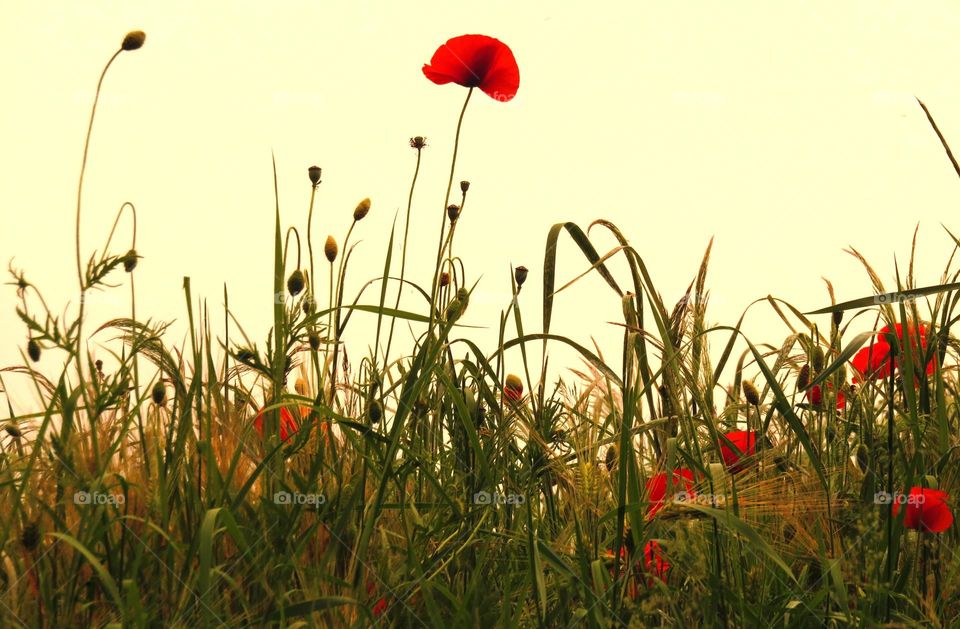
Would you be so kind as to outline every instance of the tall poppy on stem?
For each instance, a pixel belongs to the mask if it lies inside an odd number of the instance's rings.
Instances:
[[[926,352],[927,344],[926,338],[927,328],[922,324],[905,324],[895,323],[892,329],[889,325],[883,327],[869,345],[860,349],[851,361],[858,374],[854,376],[853,381],[857,382],[864,378],[882,379],[887,377],[898,368],[902,368],[899,357],[893,357],[893,350],[888,339],[895,334],[902,349],[908,343],[915,358]],[[932,358],[925,367],[927,376],[934,373],[934,364]]]
[[[742,461],[743,458],[751,457],[755,454],[756,442],[756,431],[733,431],[724,434],[720,441],[720,453],[726,467],[730,472],[737,472],[744,469],[745,465]],[[728,445],[728,440],[733,447]]]
[[[454,83],[469,88],[458,120],[448,184],[444,202],[438,251],[431,291],[431,329],[435,320],[436,301],[441,263],[444,248],[447,212],[453,182],[463,118],[474,88],[478,88],[499,102],[506,102],[514,97],[519,87],[519,68],[512,52],[506,44],[494,38],[483,35],[468,34],[452,38],[438,48],[433,55],[429,64],[424,64],[422,71],[429,80],[439,85]]]
[[[651,477],[646,484],[649,502],[647,518],[652,519],[663,506],[668,496],[672,499],[675,494],[683,492],[691,496],[695,480],[694,474],[691,470],[683,468],[674,470],[673,477],[668,487],[667,472],[661,472]]]

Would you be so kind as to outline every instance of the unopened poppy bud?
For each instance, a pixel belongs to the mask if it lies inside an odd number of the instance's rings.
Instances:
[[[381,421],[383,413],[383,409],[379,401],[374,400],[370,404],[368,408],[367,414],[371,424],[373,425],[377,424]]]
[[[289,277],[287,283],[287,288],[291,295],[295,297],[304,289],[305,283],[305,278],[303,272],[297,268]]]
[[[742,391],[748,403],[753,406],[758,406],[760,399],[759,393],[754,383],[750,380],[746,380],[742,382]]]
[[[801,368],[797,380],[797,385],[798,389],[803,390],[807,388],[810,382],[810,364],[804,364]]]
[[[22,433],[17,425],[13,424],[6,424],[5,429],[8,435],[15,439],[19,439],[22,435]]]
[[[442,272],[439,279],[439,283],[440,287],[446,287],[450,282],[450,276],[448,272]]]
[[[103,361],[99,359],[98,358],[95,362],[95,367],[98,372],[102,373],[103,363]]]
[[[320,346],[320,336],[315,332],[311,332],[308,336],[309,345],[313,351],[317,351]]]
[[[518,287],[522,287],[528,275],[528,269],[523,266],[519,266],[515,268],[515,280]]]
[[[338,246],[335,239],[332,235],[328,235],[324,247],[324,252],[327,259],[330,263],[334,262],[337,256],[338,250]]]
[[[21,533],[20,542],[27,551],[32,551],[37,548],[41,540],[41,535],[38,524],[35,522],[31,522],[25,526]]]
[[[469,299],[469,291],[465,288],[461,287],[457,292],[455,298],[448,305],[445,314],[446,320],[451,323],[457,320],[463,313],[467,307]]]
[[[460,187],[462,194],[466,194],[469,189],[470,185],[469,181],[464,180],[460,182]]]
[[[158,380],[154,385],[152,389],[151,396],[154,403],[158,406],[160,406],[164,404],[166,397],[166,391],[164,386],[162,382]]]
[[[456,221],[459,217],[461,207],[455,204],[450,204],[447,208],[447,213],[450,221],[452,222]]]
[[[811,353],[811,360],[814,373],[819,374],[822,370],[824,366],[824,362],[825,358],[823,350],[818,346],[814,346]]]
[[[33,362],[38,362],[40,358],[41,354],[41,348],[38,342],[34,339],[29,339],[27,347],[27,351],[28,355]]]
[[[839,327],[839,326],[843,319],[843,311],[833,311],[832,316],[832,321],[835,327]]]
[[[124,267],[125,272],[130,273],[136,268],[139,257],[134,249],[130,249],[122,258],[122,262]]]
[[[127,33],[122,42],[121,47],[124,51],[130,51],[138,49],[142,47],[145,41],[145,32],[138,30]]]
[[[604,464],[608,472],[612,472],[615,470],[617,462],[617,451],[615,445],[610,445],[606,451],[604,460]]]
[[[320,167],[314,165],[308,168],[308,176],[310,181],[313,186],[317,186],[320,182],[322,171]]]
[[[410,146],[416,150],[420,150],[426,146],[426,138],[423,136],[416,136],[410,139]]]
[[[363,219],[368,213],[371,207],[371,201],[369,198],[365,198],[359,203],[354,211],[353,215],[354,221],[359,221]]]
[[[316,310],[316,303],[314,298],[312,294],[308,294],[305,298],[302,305],[302,309],[305,315],[309,315],[313,314]]]

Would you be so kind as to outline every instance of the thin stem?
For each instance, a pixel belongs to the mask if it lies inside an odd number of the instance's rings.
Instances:
[[[412,201],[421,163],[422,149],[418,147],[415,169],[408,196],[408,202],[406,212],[403,242],[401,261],[400,281],[398,288],[394,309],[398,311],[405,277],[406,260]],[[389,355],[392,344],[396,317],[391,317],[390,327],[386,349],[384,355],[384,365],[389,364]]]

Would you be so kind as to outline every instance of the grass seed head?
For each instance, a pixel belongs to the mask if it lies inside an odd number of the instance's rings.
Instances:
[[[758,406],[760,400],[759,391],[751,380],[744,380],[742,383],[742,387],[743,393],[748,403],[753,406]]]
[[[332,235],[328,235],[324,247],[324,252],[325,256],[330,263],[333,263],[336,259],[338,251],[338,246],[336,241]]]
[[[354,211],[353,215],[354,221],[360,221],[367,215],[370,210],[371,206],[371,202],[370,198],[365,198],[358,204]]]
[[[426,137],[422,136],[417,136],[410,138],[410,146],[418,151],[423,149],[426,145]]]
[[[31,338],[28,342],[27,349],[28,355],[33,362],[37,362],[40,360],[41,352],[41,348],[39,344],[36,340]]]
[[[289,277],[287,283],[287,287],[290,294],[295,297],[302,292],[305,286],[305,278],[303,272],[297,268]]]
[[[166,391],[164,386],[162,382],[158,380],[154,385],[151,392],[151,397],[155,405],[160,406],[164,404],[166,397]]]
[[[126,33],[121,45],[122,50],[127,51],[132,51],[140,48],[144,45],[146,34],[142,31],[137,30]]]

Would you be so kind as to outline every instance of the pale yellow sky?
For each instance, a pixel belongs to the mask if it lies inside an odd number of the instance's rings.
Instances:
[[[286,1],[281,3],[6,2],[0,23],[5,98],[0,106],[0,258],[24,269],[58,308],[74,297],[73,212],[84,135],[96,78],[126,31],[139,27],[148,33],[144,49],[120,57],[107,78],[96,124],[85,186],[84,257],[103,243],[115,210],[126,200],[136,204],[140,219],[139,311],[156,319],[184,321],[183,275],[191,276],[196,294],[219,306],[225,281],[237,317],[262,346],[270,319],[273,208],[270,151],[278,157],[282,220],[305,229],[309,187],[305,169],[316,162],[324,171],[314,229],[316,243],[332,232],[341,240],[357,200],[371,196],[374,209],[354,234],[361,239],[348,280],[352,288],[380,272],[391,220],[402,215],[414,162],[409,136],[429,137],[414,208],[411,275],[423,282],[432,266],[456,117],[465,92],[457,86],[433,86],[419,70],[446,38],[465,33],[489,34],[511,45],[521,68],[519,96],[506,105],[477,94],[467,111],[456,178],[473,181],[456,246],[472,280],[483,276],[465,322],[490,327],[475,336],[491,349],[499,312],[507,304],[509,264],[529,266],[532,276],[522,298],[528,331],[540,330],[540,281],[546,232],[555,221],[605,218],[617,223],[643,256],[667,302],[675,303],[692,276],[709,237],[716,236],[710,280],[712,320],[732,324],[751,300],[772,293],[807,311],[828,303],[820,276],[832,278],[842,301],[872,292],[859,265],[841,249],[854,244],[891,280],[894,253],[905,267],[913,225],[920,221],[920,284],[937,283],[950,247],[940,222],[955,231],[960,183],[912,96],[925,100],[948,139],[960,148],[960,94],[954,69],[960,65],[960,6],[949,3],[659,3],[441,3],[397,4]],[[596,277],[558,296],[554,330],[587,343],[594,334],[617,365],[619,330],[605,323],[621,319],[619,301]],[[16,364],[27,335],[14,313],[14,290],[0,292],[0,365]],[[753,340],[780,344],[786,332],[766,310],[757,309],[745,327]],[[128,291],[120,289],[90,312],[95,323],[122,312]],[[585,267],[571,243],[563,241],[558,279],[564,281]],[[356,355],[366,350],[367,339],[361,324],[346,339]],[[602,235],[597,248],[607,250],[613,242]]]

